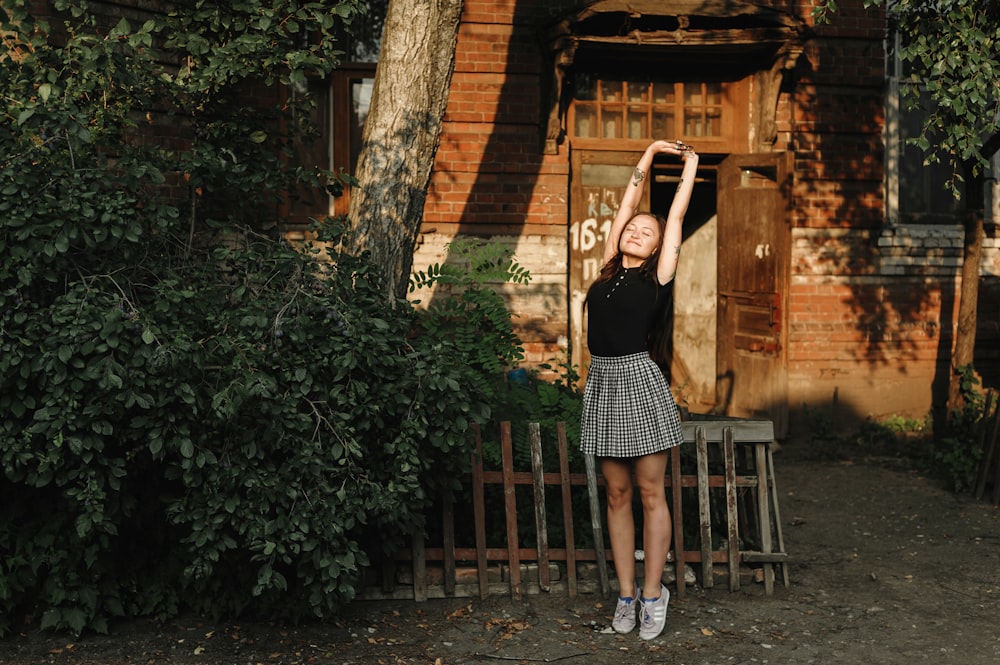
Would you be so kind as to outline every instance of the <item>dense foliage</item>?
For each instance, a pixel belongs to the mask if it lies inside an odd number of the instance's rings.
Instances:
[[[0,636],[31,616],[46,628],[102,631],[115,616],[171,616],[187,608],[218,614],[326,616],[354,596],[360,571],[375,554],[395,548],[411,530],[422,528],[424,507],[468,461],[469,424],[485,422],[504,367],[520,358],[519,340],[509,331],[510,316],[486,281],[528,279],[510,258],[481,262],[482,249],[469,248],[469,276],[426,312],[401,301],[390,304],[366,257],[344,254],[341,223],[330,219],[317,224],[311,250],[283,242],[276,198],[288,183],[308,177],[284,157],[284,143],[299,126],[304,94],[249,106],[242,95],[260,83],[297,84],[310,72],[323,74],[336,64],[334,21],[355,15],[355,2],[184,2],[173,15],[151,15],[140,27],[90,11],[85,2],[54,1],[57,17],[32,16],[22,0],[0,0],[6,51],[0,56],[3,126],[0,151]]]
[[[993,0],[864,0],[864,7],[885,7],[890,24],[901,36],[899,56],[906,69],[906,75],[902,82],[911,106],[918,107],[926,103],[928,112],[923,124],[921,135],[912,141],[924,151],[929,162],[947,160],[954,175],[949,183],[954,195],[959,196],[959,183],[968,171],[974,175],[988,169],[990,156],[1000,148],[1000,4]],[[837,0],[821,0],[813,15],[825,22],[830,12],[838,9]]]

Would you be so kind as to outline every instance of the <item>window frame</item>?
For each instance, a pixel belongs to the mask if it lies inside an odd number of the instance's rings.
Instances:
[[[702,78],[671,78],[602,76],[599,72],[585,71],[581,73],[594,77],[594,88],[598,93],[594,101],[577,100],[575,91],[571,89],[566,121],[567,136],[574,148],[591,150],[610,149],[642,150],[652,139],[681,140],[692,144],[702,153],[712,152],[721,153],[749,151],[749,97],[750,79],[728,80],[708,75]],[[636,138],[624,136],[608,137],[578,136],[576,132],[578,111],[587,107],[594,107],[596,120],[600,126],[605,108],[614,108],[619,116],[623,134],[627,133],[625,128],[629,111],[646,105],[646,135]],[[703,112],[707,107],[706,103],[693,107],[684,105],[685,88],[693,84],[706,84],[719,83],[719,116],[720,134],[712,136],[696,135],[686,132],[686,111],[695,108]],[[670,84],[674,85],[673,118],[674,128],[664,136],[653,136],[651,130],[653,114],[667,107],[652,100],[652,86],[656,84]],[[621,84],[622,96],[618,101],[602,101],[600,91],[603,83]],[[628,86],[644,82],[647,86],[645,101],[628,101],[626,93]]]
[[[906,146],[907,136],[904,129],[909,119],[921,122],[927,111],[906,108],[906,102],[903,98],[902,84],[904,63],[899,58],[901,35],[889,24],[886,31],[885,50],[886,89],[884,102],[885,122],[883,133],[885,146],[885,168],[883,185],[885,193],[885,221],[890,226],[914,224],[954,224],[966,205],[965,198],[967,194],[962,184],[962,197],[956,200],[944,186],[944,176],[939,170],[949,168],[942,163],[922,166],[916,169],[918,181],[906,179],[903,163],[913,159],[913,151],[920,152],[919,160],[925,157],[916,147]],[[908,209],[906,203],[913,192],[923,197],[924,205],[918,209]]]

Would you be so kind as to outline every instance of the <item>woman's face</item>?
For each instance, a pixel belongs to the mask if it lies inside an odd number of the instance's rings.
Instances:
[[[627,223],[620,238],[619,249],[623,254],[644,260],[653,254],[659,246],[661,239],[661,233],[659,224],[655,218],[647,215],[638,215]]]

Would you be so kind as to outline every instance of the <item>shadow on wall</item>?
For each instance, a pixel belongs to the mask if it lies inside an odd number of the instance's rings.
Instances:
[[[788,399],[793,428],[809,410],[824,409],[834,418],[862,422],[868,417],[863,399],[893,397],[886,404],[903,403],[907,390],[921,391],[923,401],[938,406],[946,399],[956,302],[956,255],[961,256],[961,246],[914,247],[903,229],[885,225],[882,196],[883,141],[881,133],[884,106],[882,81],[859,82],[854,89],[839,86],[835,94],[827,96],[815,59],[802,57],[792,77],[797,115],[791,127],[791,142],[803,164],[822,155],[822,164],[808,177],[799,177],[793,199],[799,224],[793,234],[791,308],[807,308],[799,318],[788,313],[789,337],[798,354],[816,350],[818,362],[795,360],[793,389]],[[458,235],[498,236],[516,252],[525,244],[516,229],[522,229],[545,162],[540,147],[543,126],[540,116],[544,58],[534,28],[556,9],[522,1],[514,3],[513,31],[491,42],[493,55],[506,63],[498,90],[470,62],[457,61],[453,90],[479,100],[475,103],[449,104],[440,155],[465,152],[466,171],[451,163],[446,177],[454,178],[457,190],[469,192],[456,229]],[[526,344],[556,337],[565,330],[568,310],[564,282],[539,280],[534,253],[529,261],[520,261],[534,274],[525,311],[518,306],[518,330]],[[993,279],[982,283],[977,366],[989,386],[997,386],[1000,370],[999,348],[1000,322],[1000,284]],[[815,128],[836,126],[844,107],[861,121],[860,132],[823,133]],[[548,236],[557,261],[566,262],[564,235]],[[816,219],[816,210],[836,200],[834,211],[823,210],[824,219]],[[924,226],[947,237],[955,235],[946,227]],[[484,145],[478,129],[490,129]],[[465,176],[475,176],[470,187],[462,182]],[[482,154],[467,157],[471,146]],[[724,387],[733,377],[719,377]],[[428,236],[435,243],[444,233]],[[816,388],[800,394],[797,387]]]
[[[936,412],[947,400],[951,352],[958,307],[957,288],[963,251],[960,219],[941,224],[889,224],[885,221],[882,179],[885,149],[880,118],[884,118],[884,80],[859,80],[855,88],[842,88],[825,100],[823,75],[815,64],[829,54],[816,53],[799,59],[795,73],[797,108],[791,136],[800,161],[823,158],[812,175],[797,180],[794,203],[800,227],[794,230],[792,254],[792,303],[789,315],[789,338],[801,356],[808,359],[815,350],[817,361],[801,360],[791,367],[801,385],[807,373],[823,384],[823,406],[835,420],[852,414],[864,420],[863,406],[847,406],[847,394],[856,405],[867,390],[872,403],[904,403],[905,391],[920,392]],[[995,387],[1000,373],[1000,326],[991,324],[989,317],[1000,320],[1000,281],[991,278],[980,280],[980,312],[975,361],[986,385]],[[861,121],[858,133],[826,132],[819,128],[836,126],[845,107]],[[803,410],[790,394],[791,409]],[[835,210],[824,210],[835,200]]]
[[[567,309],[565,289],[566,242],[565,219],[553,220],[552,232],[524,242],[523,231],[531,205],[540,199],[538,180],[543,168],[541,112],[545,73],[536,28],[556,9],[540,3],[520,1],[513,4],[513,30],[505,35],[477,31],[469,38],[485,42],[458,54],[439,158],[447,161],[447,172],[437,177],[454,179],[456,191],[469,191],[454,236],[487,238],[506,246],[521,266],[529,270],[533,278],[528,285],[495,285],[502,295],[516,297],[515,315],[518,334],[525,346],[552,347],[544,342],[565,337]],[[484,74],[476,69],[477,62],[462,59],[482,57],[483,48],[490,50],[490,57],[506,63],[504,71]],[[432,228],[420,241],[444,244],[452,240],[452,233]],[[548,347],[527,360],[554,360],[561,350]],[[427,247],[424,257],[443,251],[443,262],[452,263],[458,259],[443,248]],[[434,294],[417,295],[428,306],[433,300]],[[440,197],[451,183],[438,181]],[[475,176],[471,186],[463,184],[466,176]],[[490,131],[484,145],[481,130]],[[465,27],[471,31],[478,24],[468,23]],[[494,88],[493,80],[501,80],[499,88]],[[480,155],[470,156],[472,150],[481,150]]]

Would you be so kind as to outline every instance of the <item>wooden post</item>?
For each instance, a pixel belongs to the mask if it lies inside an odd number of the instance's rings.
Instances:
[[[671,448],[671,457],[670,461],[671,471],[672,503],[671,510],[673,522],[674,557],[676,587],[678,597],[683,598],[685,594],[686,557],[685,553],[683,527],[682,486],[682,480],[680,456],[680,445]]]
[[[547,592],[551,590],[551,585],[549,565],[549,551],[547,535],[547,521],[545,501],[544,471],[542,457],[540,427],[539,423],[528,423],[530,441],[536,524],[537,550],[537,558],[539,581],[539,588],[543,591]]]
[[[569,597],[575,597],[577,593],[577,581],[576,558],[571,486],[568,457],[565,423],[559,421],[557,425],[557,436],[560,466],[560,474],[564,529],[565,534],[567,589]]]
[[[723,428],[723,449],[727,519],[728,563],[729,587],[732,592],[740,588],[739,568],[740,564],[738,506],[737,485],[735,467],[735,440],[733,427]]]
[[[714,587],[711,511],[708,470],[708,448],[706,434],[703,426],[696,429],[697,481],[699,520],[699,533],[702,570],[702,588],[710,588]]]
[[[522,595],[520,570],[519,541],[517,529],[516,492],[516,487],[513,469],[513,457],[512,448],[511,425],[508,420],[500,423],[500,428],[505,510],[506,518],[507,546],[511,594],[514,599],[520,600]]]
[[[481,431],[478,426],[474,426],[476,449],[472,459],[472,486],[476,544],[478,581],[480,598],[486,598],[489,594],[489,579],[486,540],[485,515],[484,480],[482,457],[482,450]]]
[[[981,446],[982,452],[975,490],[975,497],[980,500],[985,492],[986,485],[990,479],[990,472],[994,464],[994,458],[1000,422],[1000,399],[995,391],[990,391],[987,395],[981,429]],[[990,416],[991,409],[996,406],[996,412],[992,420]]]
[[[768,487],[768,470],[766,460],[766,448],[767,444],[758,442],[753,444],[755,456],[755,462],[757,477],[757,501],[759,517],[758,516],[762,554],[769,555],[773,553]],[[773,563],[765,562],[763,566],[765,590],[766,595],[772,595],[774,588],[774,574]]]
[[[585,453],[584,457],[590,509],[592,530],[594,538],[595,557],[598,568],[602,596],[608,596],[610,588],[602,525],[600,514],[600,504],[596,476],[596,465],[594,455]]]

